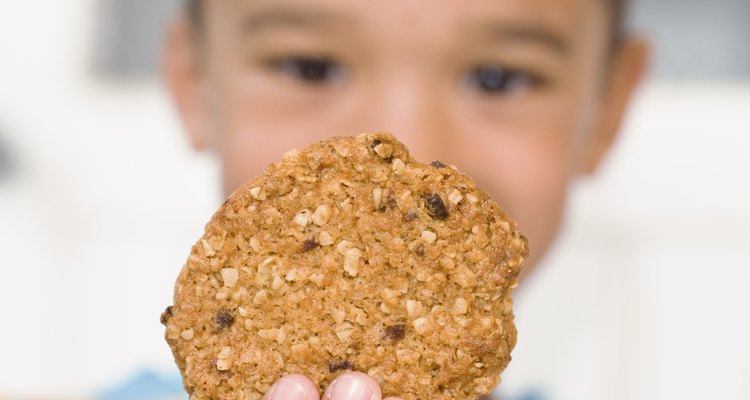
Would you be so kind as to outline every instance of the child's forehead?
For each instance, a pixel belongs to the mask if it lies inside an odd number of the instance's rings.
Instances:
[[[493,31],[503,36],[527,38],[559,48],[573,47],[578,40],[583,47],[596,48],[586,43],[592,37],[606,36],[607,26],[606,0],[408,0],[380,2],[342,0],[235,0],[227,1],[206,2],[213,10],[215,25],[224,25],[223,29],[232,29],[238,25],[242,31],[256,32],[264,28],[267,32],[290,27],[302,27],[339,32],[339,40],[346,40],[363,34],[377,42],[386,42],[388,37],[408,39],[413,42],[433,45],[454,44],[465,46],[467,42],[476,42],[480,36],[489,37]]]
[[[431,21],[442,25],[493,18],[530,21],[538,23],[575,26],[583,18],[590,16],[602,17],[606,15],[605,10],[606,0],[414,0],[378,2],[341,0],[236,0],[228,1],[205,2],[207,6],[219,8],[236,17],[243,17],[249,14],[274,12],[279,13],[283,11],[296,14],[305,13],[342,19],[356,20],[358,22],[371,21],[386,17],[395,25]]]

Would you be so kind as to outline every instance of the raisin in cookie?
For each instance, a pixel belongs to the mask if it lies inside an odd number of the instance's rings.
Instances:
[[[173,304],[162,316],[168,342],[183,375],[185,387],[193,400],[260,399],[278,377],[295,372],[309,377],[323,389],[342,371],[355,370],[367,373],[381,384],[384,394],[409,399],[474,399],[491,391],[508,362],[516,340],[511,297],[528,245],[503,210],[456,168],[437,162],[427,165],[416,162],[391,134],[380,133],[330,139],[287,153],[281,161],[234,192],[207,224],[204,235],[195,245],[177,280]]]

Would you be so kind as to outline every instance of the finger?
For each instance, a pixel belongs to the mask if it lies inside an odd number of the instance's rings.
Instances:
[[[335,380],[331,384],[327,389],[322,400],[381,400],[382,394],[381,389],[377,382],[366,374],[359,372],[348,372],[340,376]]]
[[[301,375],[295,374],[291,374],[283,377],[276,382],[266,394],[262,400],[319,400],[320,396],[316,385],[309,379]]]

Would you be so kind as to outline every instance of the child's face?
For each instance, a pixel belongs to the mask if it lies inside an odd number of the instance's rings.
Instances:
[[[227,193],[291,149],[331,135],[348,135],[368,131],[388,131],[396,134],[422,163],[437,160],[455,165],[471,176],[520,223],[520,230],[530,238],[533,264],[549,246],[559,225],[569,182],[578,175],[593,169],[611,140],[635,77],[620,91],[614,62],[608,65],[609,25],[605,0],[420,0],[396,1],[306,0],[206,0],[198,66],[187,54],[195,43],[174,33],[168,57],[170,80],[183,116],[196,145],[213,147],[221,156]]]

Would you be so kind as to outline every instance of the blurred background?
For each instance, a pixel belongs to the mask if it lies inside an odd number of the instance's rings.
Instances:
[[[158,53],[165,24],[179,2],[163,0],[50,0],[6,3],[0,15],[0,345],[0,398],[87,398],[146,370],[167,378],[177,373],[157,317],[171,301],[172,285],[189,249],[220,202],[219,171],[212,155],[194,153],[186,142],[158,75]],[[520,334],[514,360],[504,376],[504,389],[511,394],[539,391],[554,394],[553,399],[750,399],[750,126],[750,2],[746,0],[638,0],[631,11],[630,26],[652,38],[654,61],[649,78],[635,100],[620,140],[602,172],[576,186],[563,236],[541,270],[517,292],[517,311]]]

